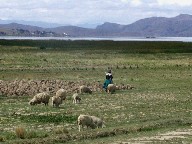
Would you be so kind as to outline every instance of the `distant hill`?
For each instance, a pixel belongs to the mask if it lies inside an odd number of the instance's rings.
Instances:
[[[139,20],[133,23],[128,25],[124,25],[113,23],[111,23],[107,22],[101,25],[99,25],[95,28],[86,28],[75,26],[60,26],[52,28],[46,28],[28,25],[19,24],[15,23],[5,24],[0,24],[0,35],[21,36],[43,36],[74,37],[99,37],[120,36],[131,36],[158,37],[162,36],[167,37],[181,37],[179,36],[188,37],[192,37],[192,15],[184,14],[182,14],[175,17],[170,18],[162,17],[152,17]]]
[[[173,37],[180,36],[184,36],[189,37],[187,36],[192,36],[192,16],[190,15],[182,14],[180,15],[172,18],[158,17],[153,17],[144,19],[137,21],[134,23],[125,26],[123,31],[122,31],[121,35],[142,36],[166,36]]]
[[[40,27],[45,28],[52,28],[60,26],[63,26],[60,24],[54,23],[50,23],[38,21],[31,21],[17,20],[1,20],[0,18],[0,24],[5,24],[16,23],[24,25],[28,25]]]
[[[94,29],[82,28],[83,27],[71,26],[60,26],[62,27],[50,28],[44,30],[47,31],[51,31],[60,35],[63,36],[79,37],[94,36]]]

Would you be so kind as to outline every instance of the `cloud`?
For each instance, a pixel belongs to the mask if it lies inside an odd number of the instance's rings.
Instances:
[[[148,17],[157,16],[161,16],[170,17],[175,16],[181,13],[185,13],[192,14],[190,6],[192,6],[192,0],[180,0],[182,1],[176,0],[80,0],[32,0],[28,1],[24,0],[0,0],[1,3],[0,8],[0,19],[28,20],[29,21],[40,21],[74,25],[86,23],[90,23],[90,24],[94,23],[113,22],[123,24],[128,24],[140,19]]]
[[[171,5],[184,6],[188,6],[192,5],[192,1],[190,0],[157,0],[158,4],[162,6],[163,5]]]
[[[130,0],[121,0],[121,2],[126,3]]]
[[[123,3],[130,4],[130,6],[138,6],[142,4],[142,1],[140,0],[119,0]]]
[[[135,6],[139,6],[143,4],[142,3],[140,0],[132,0],[131,3],[131,5]]]

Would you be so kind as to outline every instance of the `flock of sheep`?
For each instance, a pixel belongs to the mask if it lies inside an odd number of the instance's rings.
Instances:
[[[42,92],[35,95],[29,102],[30,105],[35,105],[43,103],[43,104],[48,105],[50,98],[51,98],[52,106],[55,107],[59,107],[63,102],[66,98],[67,97],[67,93],[66,90],[62,89],[59,89],[53,97],[52,95],[52,98],[48,92]],[[102,128],[104,125],[104,121],[102,119],[95,116],[84,115],[80,115],[78,118],[77,122],[79,127],[79,131],[81,131],[81,127],[83,128],[85,125],[87,128],[91,128],[93,129],[98,128]],[[79,93],[87,93],[92,94],[92,93],[91,89],[83,85],[84,86],[80,86],[79,91]],[[73,99],[73,103],[80,103],[81,99],[80,95],[78,93],[74,93],[72,97]],[[110,92],[114,92],[116,88],[116,86],[112,84],[108,86],[107,91]]]
[[[50,94],[47,92],[42,92],[37,94],[29,101],[29,102],[30,105],[34,105],[44,103],[46,105],[48,105],[50,97]],[[61,105],[64,99],[65,100],[67,96],[67,94],[66,90],[62,89],[60,89],[55,93],[57,94],[52,97],[52,103],[53,107],[59,107],[60,103]],[[83,85],[84,86],[80,86],[79,91],[79,93],[87,93],[92,94],[92,93],[91,89]],[[110,93],[116,92],[115,91],[117,87],[113,84],[109,84],[107,88],[107,92]],[[73,97],[73,103],[80,103],[81,99],[78,93],[74,93],[76,94],[73,94],[72,99]]]
[[[51,80],[32,81],[22,80],[17,80],[12,82],[8,82],[0,80],[0,95],[14,96],[31,95],[35,95],[29,102],[30,105],[35,105],[43,103],[44,105],[48,105],[50,101],[53,107],[59,107],[67,97],[67,93],[71,93],[75,91],[76,92],[72,95],[73,103],[76,104],[80,103],[81,99],[80,94],[85,93],[93,94],[92,93],[92,91],[103,91],[102,84],[97,83],[97,82],[92,85],[81,82],[77,83],[73,82],[60,81],[56,80],[57,81]],[[84,127],[95,129],[93,128],[102,128],[104,125],[104,121],[101,119],[95,116],[83,115],[82,114],[78,117],[77,122],[79,127],[79,131]],[[132,89],[133,87],[129,85],[125,85],[123,84],[118,86],[113,84],[109,84],[107,88],[107,93],[113,93],[117,90],[126,89]],[[66,88],[66,90],[61,88],[64,87]],[[51,95],[55,95],[53,96],[51,98]]]

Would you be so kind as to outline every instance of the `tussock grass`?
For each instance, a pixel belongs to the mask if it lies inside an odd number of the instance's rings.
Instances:
[[[15,132],[18,138],[24,139],[26,134],[26,132],[24,128],[22,127],[17,127],[15,130]]]
[[[3,137],[1,135],[0,137],[0,142],[4,142],[5,141]]]

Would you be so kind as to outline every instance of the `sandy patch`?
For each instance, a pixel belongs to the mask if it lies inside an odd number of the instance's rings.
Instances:
[[[184,139],[190,136],[192,136],[192,129],[188,129],[182,130],[184,129],[179,129],[175,131],[172,131],[164,133],[159,134],[155,136],[149,137],[145,137],[130,139],[130,140],[126,142],[118,141],[112,144],[140,144],[153,143],[154,141],[158,141],[158,142],[167,140],[176,139],[174,138]]]

